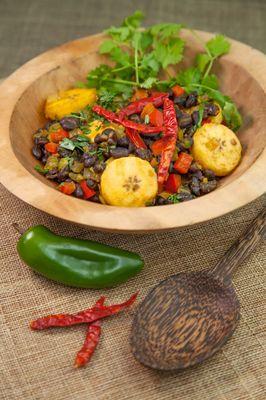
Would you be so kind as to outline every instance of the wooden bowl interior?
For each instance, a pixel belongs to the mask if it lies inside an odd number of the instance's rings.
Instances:
[[[34,165],[36,165],[36,159],[31,155],[32,139],[32,135],[38,128],[43,126],[45,122],[43,110],[45,100],[49,95],[71,87],[78,81],[83,80],[87,73],[101,62],[103,61],[103,57],[99,56],[96,52],[92,52],[81,57],[74,58],[68,63],[61,65],[45,74],[31,84],[21,96],[14,109],[10,125],[10,136],[13,150],[20,162],[29,172],[48,185],[54,186],[53,182],[46,179],[34,170]],[[224,186],[231,182],[241,175],[249,168],[259,155],[265,146],[266,138],[264,134],[263,117],[263,107],[265,99],[263,90],[258,83],[245,69],[229,60],[225,59],[217,63],[216,72],[219,76],[223,92],[232,97],[239,107],[244,118],[244,123],[239,133],[239,137],[243,147],[243,157],[241,163],[232,174],[221,180],[220,187]],[[192,60],[195,55],[195,47],[187,48],[186,59]]]

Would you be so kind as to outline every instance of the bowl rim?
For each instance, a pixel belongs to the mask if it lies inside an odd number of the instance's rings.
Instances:
[[[10,138],[10,124],[14,108],[28,86],[44,74],[60,65],[86,54],[94,53],[105,35],[101,33],[72,41],[44,52],[23,65],[12,74],[1,84],[0,97],[1,116],[0,125],[1,132],[0,139],[0,182],[13,194],[28,204],[49,214],[67,221],[99,230],[127,233],[138,232],[147,232],[169,230],[204,222],[221,216],[237,209],[256,199],[266,191],[266,176],[265,172],[266,160],[266,148],[264,148],[253,164],[240,176],[230,183],[206,195],[189,202],[159,207],[160,214],[157,207],[126,208],[109,206],[84,201],[61,193],[53,188],[48,186],[33,175],[23,166],[17,158],[12,148]],[[225,58],[245,68],[248,72],[258,83],[261,88],[266,92],[266,58],[263,53],[243,43],[230,39],[231,45],[231,51]],[[196,31],[205,41],[213,37],[212,33],[201,31]],[[189,32],[184,29],[184,35],[189,36]],[[252,56],[253,62],[249,63]],[[31,191],[32,186],[35,190]]]

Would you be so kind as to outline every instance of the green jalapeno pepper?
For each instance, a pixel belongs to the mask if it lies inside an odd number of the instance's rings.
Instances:
[[[70,286],[84,288],[95,288],[93,289],[112,287],[122,283],[137,274],[143,268],[143,262],[138,254],[116,248],[110,246],[87,240],[76,239],[68,237],[57,236],[44,226],[38,225],[31,228],[24,232],[18,241],[17,248],[19,254],[22,260],[35,271],[50,279]]]

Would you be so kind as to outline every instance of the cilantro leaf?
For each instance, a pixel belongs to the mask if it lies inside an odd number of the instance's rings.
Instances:
[[[109,53],[117,46],[113,40],[106,40],[100,45],[99,52],[101,54],[105,54]]]
[[[144,18],[144,14],[140,10],[136,10],[133,15],[130,16],[125,18],[123,24],[123,26],[129,26],[127,27],[137,28],[139,27],[141,23]]]
[[[60,143],[60,147],[62,147],[68,150],[74,151],[73,150],[75,149],[75,145],[73,141],[68,138],[66,138]]]
[[[181,24],[169,23],[161,23],[159,24],[153,25],[150,30],[150,31],[153,36],[157,36],[162,40],[166,39],[170,37],[177,37],[179,34],[182,27],[182,25]]]
[[[210,40],[206,43],[206,47],[209,51],[214,59],[220,56],[228,53],[230,49],[230,44],[228,40],[222,35],[216,35],[215,37]]]
[[[161,63],[162,67],[165,69],[168,65],[173,64],[179,63],[182,59],[183,58],[184,42],[182,39],[178,38],[177,39],[173,39],[167,44],[161,43],[163,42],[158,42],[155,46],[154,50],[154,54],[158,62]]]
[[[219,88],[218,79],[216,75],[212,74],[207,76],[202,79],[201,84],[209,87],[213,89],[217,89]]]
[[[226,101],[224,106],[223,109],[223,115],[227,124],[233,129],[231,130],[237,131],[240,127],[242,124],[242,118],[236,106],[233,102]]]
[[[157,83],[158,79],[154,77],[150,77],[148,78],[143,82],[140,84],[141,89],[142,88],[149,89],[151,88]]]
[[[202,74],[205,71],[206,67],[211,60],[211,59],[208,54],[202,53],[201,53],[196,56],[195,63],[197,67],[200,71]]]
[[[192,89],[191,89],[191,85],[195,84],[199,84],[201,80],[201,73],[198,68],[192,67],[191,67],[179,73],[176,79],[177,83],[182,86],[186,87],[189,90],[194,90]]]
[[[38,172],[42,174],[46,174],[49,170],[42,167],[38,164],[34,166],[34,169]]]

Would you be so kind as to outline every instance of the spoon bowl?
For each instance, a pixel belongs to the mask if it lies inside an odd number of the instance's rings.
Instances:
[[[238,265],[246,259],[265,235],[265,210],[255,220],[249,228],[227,252],[224,256],[214,267],[202,272],[182,273],[172,276],[163,281],[152,290],[140,305],[134,318],[131,333],[131,350],[136,359],[146,366],[160,370],[174,370],[183,369],[202,362],[217,352],[231,336],[235,330],[240,316],[240,306],[231,281],[231,275]]]
[[[232,285],[226,286],[205,272],[196,272],[191,274],[182,273],[169,277],[153,289],[141,304],[133,322],[131,340],[132,351],[137,360],[149,367],[162,370],[174,370],[189,367],[201,362],[208,358],[218,351],[233,333],[237,325],[240,314],[240,308],[238,300]]]

